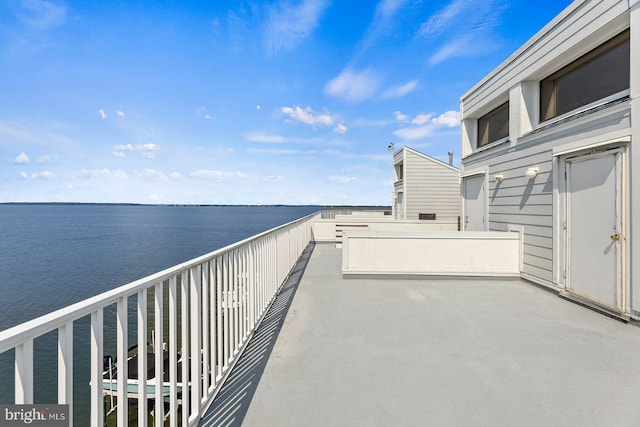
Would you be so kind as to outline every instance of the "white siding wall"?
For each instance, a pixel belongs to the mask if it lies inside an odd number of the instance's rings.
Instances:
[[[460,193],[459,172],[437,161],[426,158],[407,149],[405,160],[405,201],[407,208],[407,220],[419,220],[419,213],[436,213],[436,220],[432,223],[456,223],[460,212]]]
[[[590,112],[540,128],[538,113],[539,105],[539,81],[628,28],[631,22],[629,8],[637,5],[638,1],[594,0],[576,0],[513,54],[461,97],[462,131],[462,173],[476,169],[487,170],[489,179],[488,197],[490,230],[506,230],[509,223],[524,227],[524,273],[548,283],[561,284],[562,280],[558,267],[563,265],[562,220],[559,209],[562,204],[558,170],[554,170],[553,149],[558,147],[586,145],[586,140],[603,142],[631,135],[631,106],[635,100],[625,100],[595,112]],[[510,101],[510,133],[508,142],[474,152],[477,119],[507,99]],[[539,167],[539,175],[533,180],[526,179],[524,174],[528,167]],[[633,57],[639,49],[632,44],[632,71],[634,70]],[[499,184],[494,177],[503,174],[504,180]],[[632,73],[632,90],[637,76]]]
[[[601,111],[577,118],[568,123],[558,124],[520,138],[515,146],[500,146],[470,156],[464,159],[464,168],[469,170],[479,167],[488,167],[489,175],[489,229],[495,231],[507,231],[508,224],[524,226],[524,239],[523,272],[548,282],[553,282],[554,249],[553,245],[554,227],[554,184],[554,172],[552,168],[552,151],[554,147],[575,143],[588,139],[600,139],[605,142],[613,136],[631,135],[630,102],[625,101]],[[528,167],[539,167],[539,174],[532,180],[527,179],[524,174]],[[500,173],[505,178],[499,184],[494,177]]]

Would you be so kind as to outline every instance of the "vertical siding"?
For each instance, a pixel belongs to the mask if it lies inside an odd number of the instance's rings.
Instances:
[[[456,223],[460,213],[460,201],[459,172],[448,167],[436,161],[421,156],[407,149],[405,164],[405,184],[407,212],[407,220],[419,220],[419,213],[436,213],[435,223]]]

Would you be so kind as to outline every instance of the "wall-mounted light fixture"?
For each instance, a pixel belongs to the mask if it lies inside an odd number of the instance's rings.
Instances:
[[[538,168],[534,167],[530,168],[528,168],[525,173],[525,177],[529,179],[532,179],[536,177],[539,171]]]
[[[494,178],[497,182],[502,182],[504,178],[505,177],[501,174],[497,174],[499,175],[495,175]]]

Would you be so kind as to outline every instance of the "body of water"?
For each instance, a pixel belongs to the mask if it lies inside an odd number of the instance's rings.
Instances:
[[[152,206],[138,205],[0,204],[0,331],[5,329],[217,249],[319,210],[318,206]],[[55,333],[36,341],[35,399],[37,403],[55,403],[57,399],[57,373],[55,353]],[[76,397],[88,393],[88,348],[82,349],[88,341],[88,318],[74,324],[74,386]],[[14,382],[13,352],[0,355],[0,403],[12,403]],[[84,425],[88,420],[88,408],[76,407],[74,413],[75,425]],[[105,313],[105,329],[111,322]],[[110,345],[105,343],[105,353]],[[109,332],[105,330],[105,341]]]

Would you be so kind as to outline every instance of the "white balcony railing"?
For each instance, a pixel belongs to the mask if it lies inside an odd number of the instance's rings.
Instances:
[[[0,354],[15,349],[15,404],[30,404],[34,402],[34,339],[57,330],[58,404],[69,404],[71,417],[73,413],[73,396],[74,322],[90,316],[90,357],[91,371],[90,386],[91,426],[103,426],[105,388],[111,391],[118,402],[115,409],[118,427],[129,424],[128,400],[134,395],[137,399],[137,417],[139,426],[147,426],[148,400],[154,403],[153,414],[156,425],[163,425],[166,419],[173,426],[191,426],[197,424],[283,283],[312,238],[312,222],[320,214],[313,214],[160,272],[0,332]],[[115,357],[117,375],[105,380],[103,361],[104,309],[116,305],[117,351]],[[154,332],[153,347],[155,373],[148,375],[147,357],[137,357],[137,382],[129,379],[127,363],[117,363],[128,359],[128,337],[136,335],[138,349],[147,349],[150,329]],[[136,296],[137,333],[128,329],[128,300]],[[163,304],[163,289],[168,291],[168,311]],[[153,304],[147,301],[153,292]],[[153,325],[148,321],[149,313],[153,318]],[[169,401],[166,415],[164,401]],[[163,335],[167,324],[168,336]],[[200,363],[187,363],[197,359]]]

